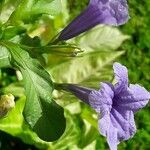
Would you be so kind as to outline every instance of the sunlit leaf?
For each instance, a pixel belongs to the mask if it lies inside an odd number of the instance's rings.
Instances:
[[[61,1],[59,0],[22,0],[19,5],[16,9],[12,14],[10,17],[9,22],[15,24],[28,23],[36,20],[40,15],[45,14],[53,16],[58,14],[59,12],[60,14],[61,8]]]
[[[66,129],[63,135],[58,141],[54,142],[46,142],[41,140],[30,128],[25,122],[22,114],[24,105],[25,105],[25,98],[24,98],[17,100],[15,108],[9,112],[8,116],[0,120],[0,130],[1,130],[12,135],[13,136],[20,138],[22,141],[28,144],[31,144],[35,146],[40,149],[47,149],[54,150],[59,149],[63,150],[64,149],[73,147],[74,145],[78,143],[80,136],[80,129],[78,125],[78,121],[76,116],[72,117],[68,111],[65,111],[65,116],[67,119],[67,124]]]
[[[6,67],[10,66],[10,62],[9,59],[10,55],[5,47],[1,46],[0,47],[0,68],[5,67]]]
[[[102,79],[104,80],[111,79],[111,70],[110,66],[114,60],[124,53],[122,52],[124,51],[113,51],[116,49],[121,45],[124,40],[128,38],[128,36],[123,35],[118,29],[106,26],[99,26],[72,41],[79,47],[84,50],[84,53],[82,54],[78,57],[71,59],[67,59],[58,57],[58,59],[51,56],[49,57],[50,63],[49,62],[50,69],[49,69],[52,76],[56,82],[57,82],[80,83],[94,85],[92,84],[97,82],[97,83],[96,87]]]
[[[123,34],[116,28],[108,26],[100,25],[99,25],[86,33],[80,36],[75,39],[77,44],[79,45],[79,47],[85,50],[89,51],[89,50],[93,51],[98,50],[108,50],[106,51],[114,50],[121,46],[122,42],[129,38],[129,36]]]
[[[108,65],[119,56],[124,52],[104,52],[96,51],[94,52],[87,53],[80,57],[76,57],[67,61],[61,62],[58,65],[51,67],[50,71],[52,75],[52,76],[56,82],[60,82],[77,83],[84,83],[88,80],[93,80],[91,79],[96,78],[96,75],[107,65]],[[53,59],[55,58],[51,58],[51,62]],[[101,80],[97,81],[99,83],[100,81]],[[99,75],[101,75],[100,73]],[[100,79],[100,76],[99,77]]]
[[[45,149],[49,147],[47,142],[42,141],[29,127],[24,120],[22,114],[25,102],[25,98],[24,98],[17,100],[15,108],[9,112],[9,113],[5,118],[1,119],[0,120],[0,130],[1,130],[12,135],[13,136],[19,137],[22,141],[28,144],[32,144],[39,148],[41,148]]]

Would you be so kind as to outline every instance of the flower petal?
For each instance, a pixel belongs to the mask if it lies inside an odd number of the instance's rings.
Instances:
[[[111,114],[106,115],[99,119],[99,128],[100,132],[102,135],[107,137],[107,141],[109,145],[111,150],[117,150],[117,146],[121,141],[126,140],[130,138],[135,134],[136,130],[136,128],[134,120],[134,115],[132,111],[123,111],[119,108],[117,109],[112,109],[110,113]]]
[[[128,86],[128,72],[127,68],[119,63],[114,63],[113,66],[115,77],[116,80],[118,81],[116,85],[115,83],[115,95],[119,94],[121,92],[126,90]]]
[[[133,85],[134,84],[130,84],[129,89],[128,87],[127,91],[124,92],[119,95],[118,96],[117,100],[116,101],[118,105],[124,109],[129,110],[131,110],[135,112],[144,107],[149,101],[148,99],[150,99],[150,93],[143,87],[137,84]]]
[[[105,83],[101,83],[101,89],[98,91],[95,90],[90,93],[89,96],[89,103],[93,109],[94,108],[97,111],[95,112],[101,113],[99,114],[103,117],[105,114],[109,113],[112,107],[112,101],[114,94],[114,93],[111,86],[109,84]]]
[[[67,40],[79,35],[80,34],[86,31],[99,24],[99,15],[100,17],[101,13],[98,8],[91,5],[89,5],[83,12],[72,21],[69,25],[64,28],[58,38],[60,40]]]
[[[126,0],[90,0],[90,2],[87,8],[78,16],[67,26],[64,29],[61,33],[58,38],[58,40],[67,40],[79,35],[80,34],[94,27],[99,24],[116,25],[114,26],[120,25],[126,23],[129,17],[128,14],[128,8]]]
[[[121,25],[127,22],[129,18],[128,12],[128,8],[127,1],[125,0],[90,0],[90,4],[93,5],[95,5],[99,7],[99,11],[103,11],[103,17],[105,13],[106,14],[107,11],[107,16],[104,21],[103,23],[105,24],[114,25]],[[108,20],[112,20],[112,22],[111,22]]]
[[[110,148],[110,150],[117,150],[117,144],[119,144],[117,141],[117,129],[113,127],[112,123],[111,122],[109,114],[106,115],[99,119],[98,123],[99,125],[99,131],[103,136],[107,137],[107,141]]]

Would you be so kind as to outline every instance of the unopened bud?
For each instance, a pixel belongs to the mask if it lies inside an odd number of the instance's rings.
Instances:
[[[14,99],[15,99],[13,95],[12,94],[8,94],[6,95],[2,95],[0,98],[0,118],[2,118],[7,115],[7,114],[11,109],[15,107],[15,103]]]

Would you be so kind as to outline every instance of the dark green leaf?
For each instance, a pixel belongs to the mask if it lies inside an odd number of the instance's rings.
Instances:
[[[7,117],[0,119],[0,130],[1,130],[7,133],[13,135],[11,136],[15,136],[19,138],[24,142],[28,144],[32,144],[36,146],[37,148],[42,149],[47,149],[49,147],[49,143],[45,142],[38,138],[38,137],[29,127],[24,120],[23,115],[22,116],[23,109],[25,102],[25,97],[21,99],[19,99],[16,103],[15,108],[10,111]]]
[[[0,16],[1,14],[2,8],[5,1],[6,0],[1,0],[0,3]]]
[[[38,135],[40,138],[46,141],[52,141],[57,139],[63,134],[65,127],[65,119],[63,113],[63,109],[52,100],[51,95],[53,88],[52,82],[50,78],[50,76],[38,62],[30,57],[28,53],[22,49],[17,45],[11,42],[2,41],[1,44],[8,48],[8,49],[11,54],[12,60],[12,64],[19,69],[22,73],[24,81],[25,87],[25,91],[27,99],[26,102],[24,110],[24,115],[25,119],[31,127]],[[59,125],[61,122],[61,126]]]
[[[9,26],[3,30],[2,37],[1,38],[5,40],[8,40],[18,35],[19,34],[24,33],[26,30],[24,28],[17,26]]]
[[[78,124],[78,120],[77,116],[73,116],[68,112],[70,111],[65,111],[65,115],[67,119],[67,124],[66,129],[62,137],[57,141],[52,143],[53,150],[62,150],[71,149],[69,150],[73,149],[73,146],[76,145],[79,141],[81,134],[81,129],[80,129]]]
[[[53,142],[47,142],[43,141],[40,139],[38,137],[29,127],[24,120],[22,113],[23,112],[23,108],[25,104],[25,98],[21,98],[23,99],[19,99],[16,103],[16,105],[14,109],[10,111],[7,117],[0,120],[0,130],[2,130],[3,131],[19,138],[24,142],[27,144],[31,144],[35,146],[40,149],[61,150],[66,150],[67,148],[71,148],[70,149],[76,144],[77,144],[80,138],[81,134],[81,130],[78,125],[78,120],[77,116],[73,116],[67,111],[65,111],[65,116],[67,119],[67,124],[66,129],[64,133],[61,138],[57,141]]]

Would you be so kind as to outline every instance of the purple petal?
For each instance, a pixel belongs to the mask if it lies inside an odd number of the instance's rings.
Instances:
[[[119,95],[118,96],[117,100],[116,101],[118,105],[124,109],[129,110],[131,110],[135,112],[144,107],[149,101],[150,97],[150,93],[143,87],[137,84],[133,85],[134,84],[130,84],[129,89],[128,87],[127,91],[124,92]]]
[[[99,125],[99,131],[103,136],[107,137],[107,141],[110,148],[110,150],[117,150],[117,144],[119,144],[117,141],[117,129],[113,127],[112,123],[111,122],[109,114],[106,114],[106,115],[99,119],[98,123]]]
[[[127,1],[125,0],[90,0],[90,4],[93,5],[97,4],[97,5],[99,8],[99,10],[102,10],[105,15],[107,10],[107,16],[108,16],[103,23],[103,24],[114,25],[121,25],[127,22],[129,18],[128,12],[128,8]],[[112,20],[112,22],[109,21]]]
[[[67,40],[79,35],[80,34],[90,29],[98,24],[99,24],[99,17],[97,17],[101,15],[101,13],[98,8],[91,5],[90,5],[78,16],[66,27],[64,29],[59,36],[58,40]]]
[[[109,84],[103,83],[101,83],[101,89],[98,91],[95,90],[90,93],[89,98],[89,103],[93,109],[94,108],[97,111],[95,112],[101,113],[99,114],[103,117],[104,115],[109,113],[112,107],[112,101],[114,94],[113,90],[112,89]]]
[[[110,113],[111,114],[106,115],[99,119],[99,128],[100,132],[102,135],[107,137],[107,141],[109,145],[111,150],[117,150],[117,146],[121,141],[126,140],[130,138],[135,134],[136,130],[136,128],[134,120],[134,115],[132,111],[123,111],[119,108],[117,109],[112,109]]]
[[[119,94],[120,92],[125,91],[128,87],[128,72],[127,68],[119,63],[114,63],[113,66],[115,77],[116,80],[118,81],[116,85],[115,83],[115,95]]]
[[[116,25],[114,26],[120,25],[126,23],[129,17],[128,14],[128,8],[126,0],[91,0],[87,8],[78,16],[62,31],[58,39],[61,40],[67,40],[76,36],[86,31],[99,24]]]

